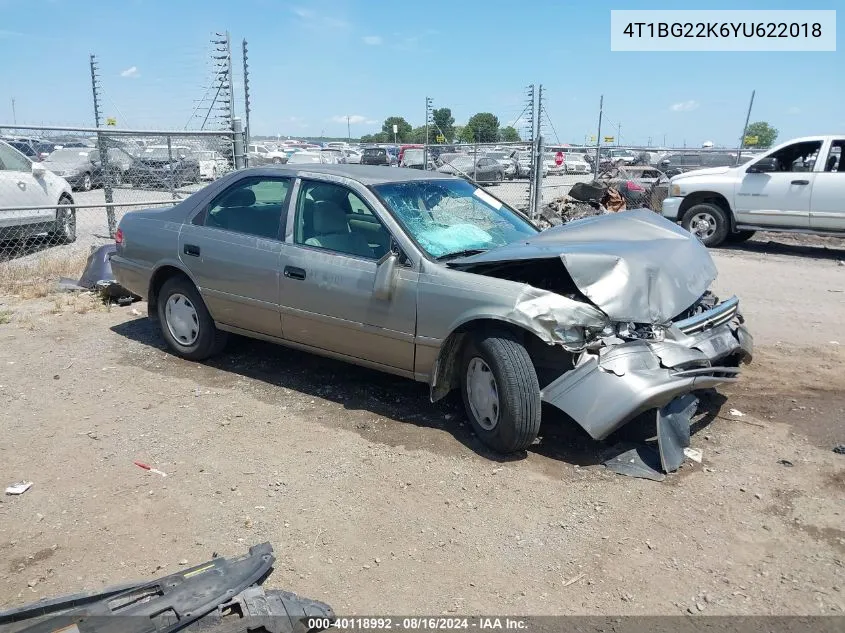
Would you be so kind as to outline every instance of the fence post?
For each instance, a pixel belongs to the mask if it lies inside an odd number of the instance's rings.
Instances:
[[[478,145],[477,140],[474,144],[473,159],[474,157],[473,166],[473,180],[477,182],[477,157]]]
[[[246,167],[246,159],[244,149],[244,132],[241,117],[235,117],[232,122],[233,142],[233,154],[235,169],[240,169]]]
[[[100,158],[100,167],[102,172],[104,195],[105,202],[109,205],[113,202],[113,190],[112,175],[109,164],[108,148],[102,133],[97,131],[97,142]],[[106,206],[106,211],[108,230],[110,238],[114,238],[116,230],[116,225],[115,208],[112,206]]]
[[[534,187],[533,206],[531,209],[531,217],[533,221],[539,218],[543,198],[542,191],[543,169],[543,136],[538,134],[536,145],[536,149],[537,157],[535,163],[536,167],[535,172]]]
[[[173,165],[172,144],[170,134],[167,137],[167,148],[168,152],[169,174],[170,188],[172,199],[176,200],[177,198],[175,190],[175,173]]]

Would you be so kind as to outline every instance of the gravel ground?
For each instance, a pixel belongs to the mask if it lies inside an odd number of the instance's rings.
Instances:
[[[327,601],[343,614],[830,614],[845,611],[845,457],[830,450],[844,441],[845,379],[841,318],[845,300],[845,247],[841,242],[786,239],[770,244],[766,235],[739,248],[716,250],[719,293],[736,292],[758,344],[755,359],[738,384],[707,400],[707,410],[695,425],[692,446],[703,450],[703,464],[689,463],[661,484],[608,473],[600,464],[619,437],[598,444],[549,412],[539,442],[524,454],[503,461],[483,449],[467,426],[457,396],[432,406],[423,385],[259,342],[235,338],[223,355],[203,365],[183,361],[167,353],[159,333],[145,317],[145,304],[107,309],[89,297],[62,295],[33,300],[0,297],[0,429],[0,484],[31,479],[33,488],[20,497],[0,497],[0,606],[17,605],[51,595],[174,572],[182,561],[203,562],[214,552],[231,556],[262,540],[274,543],[279,563],[268,584]],[[167,473],[164,478],[133,465],[139,459]]]

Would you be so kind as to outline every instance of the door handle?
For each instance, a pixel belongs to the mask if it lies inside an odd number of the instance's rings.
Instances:
[[[296,280],[304,280],[306,277],[306,271],[301,268],[289,266],[286,266],[283,273],[285,277]]]
[[[26,183],[23,181],[18,181],[17,184],[20,189],[25,190],[26,190]]]
[[[809,180],[794,180],[790,182],[793,185],[807,185],[809,184]]]
[[[183,249],[185,254],[191,256],[196,257],[200,257],[200,247],[193,245],[189,244],[185,244]]]

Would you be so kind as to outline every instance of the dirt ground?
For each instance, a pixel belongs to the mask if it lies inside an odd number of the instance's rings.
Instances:
[[[0,484],[30,479],[35,485],[21,497],[0,496],[0,606],[13,606],[55,594],[166,574],[212,557],[242,553],[251,544],[270,540],[279,560],[268,584],[328,602],[341,614],[828,614],[845,612],[845,457],[831,450],[845,441],[845,332],[845,243],[796,241],[764,236],[741,247],[716,251],[719,294],[737,293],[758,347],[739,384],[707,399],[707,409],[695,423],[692,446],[703,451],[703,464],[689,463],[662,483],[626,478],[605,470],[601,463],[620,437],[599,444],[548,412],[540,441],[525,454],[503,461],[485,451],[470,431],[456,396],[431,406],[426,386],[255,341],[234,338],[225,354],[203,365],[182,361],[168,353],[143,304],[107,309],[88,296],[57,295],[39,299],[0,298]],[[136,467],[137,459],[166,472],[166,478]]]

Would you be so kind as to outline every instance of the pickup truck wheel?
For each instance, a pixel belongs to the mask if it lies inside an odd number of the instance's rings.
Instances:
[[[692,206],[687,210],[682,219],[682,226],[697,237],[706,247],[714,247],[724,242],[728,234],[730,226],[726,212],[717,205],[710,203],[701,203]]]
[[[741,243],[747,241],[757,232],[753,230],[742,230],[727,234],[726,241],[730,243]]]
[[[463,352],[461,368],[461,390],[467,415],[476,434],[485,445],[500,453],[510,453],[523,450],[532,444],[539,432],[541,417],[541,407],[539,383],[531,360],[525,348],[508,332],[491,334],[479,334],[470,339]]]
[[[191,281],[184,277],[173,277],[164,282],[159,292],[157,304],[159,321],[164,338],[171,350],[179,356],[188,360],[197,361],[203,360],[220,352],[225,346],[227,335],[217,329],[198,291]]]

